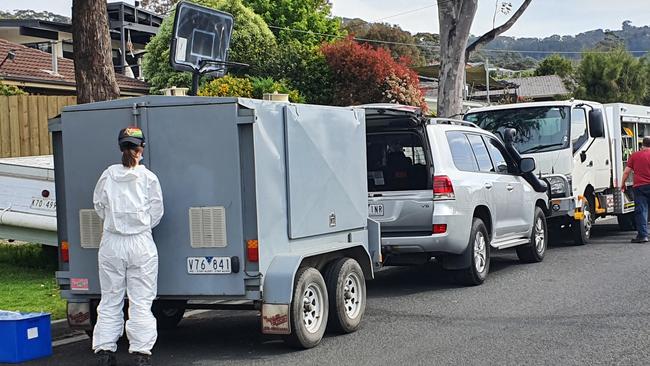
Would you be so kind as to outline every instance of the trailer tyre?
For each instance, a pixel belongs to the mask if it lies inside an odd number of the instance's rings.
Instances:
[[[591,238],[592,228],[595,219],[591,210],[591,205],[589,201],[585,201],[583,204],[583,208],[584,218],[581,220],[574,220],[572,227],[574,242],[575,245],[584,245],[589,243]]]
[[[304,267],[299,269],[296,275],[292,302],[290,312],[291,312],[290,321],[292,333],[285,337],[285,342],[289,345],[296,348],[306,349],[311,348],[319,344],[324,334],[328,320],[328,315],[329,309],[327,289],[323,278],[319,271],[313,268],[306,268]]]
[[[186,301],[180,300],[155,300],[152,305],[152,312],[157,321],[157,325],[158,329],[172,329],[176,327],[183,318],[185,311]]]
[[[329,330],[339,333],[351,333],[358,330],[365,312],[366,302],[366,290],[363,272],[357,261],[351,258],[340,258],[329,265],[325,274],[325,280],[329,297],[329,307],[332,311],[329,317],[328,326]]]
[[[548,240],[546,219],[543,211],[538,207],[536,207],[531,234],[530,243],[516,248],[517,255],[521,262],[528,263],[534,263],[541,262],[544,258],[547,246]]]
[[[484,222],[480,219],[475,217],[473,220],[467,251],[469,251],[469,266],[457,273],[459,282],[463,284],[473,286],[482,284],[485,280],[489,271],[490,263],[490,239]]]

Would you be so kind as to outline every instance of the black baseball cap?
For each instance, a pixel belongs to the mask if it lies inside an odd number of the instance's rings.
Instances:
[[[118,137],[118,143],[120,146],[125,143],[131,143],[137,146],[145,147],[145,139],[144,134],[140,128],[135,126],[131,126],[120,130]]]

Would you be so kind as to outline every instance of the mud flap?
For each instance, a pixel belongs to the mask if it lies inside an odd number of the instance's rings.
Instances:
[[[91,312],[90,304],[89,300],[84,302],[67,302],[67,318],[69,326],[72,329],[88,330],[92,329]]]
[[[290,305],[286,304],[262,304],[261,324],[262,334],[291,334],[290,317]]]

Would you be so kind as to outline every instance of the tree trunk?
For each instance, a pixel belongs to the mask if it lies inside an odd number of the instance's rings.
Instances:
[[[77,100],[79,104],[119,98],[120,92],[116,79],[112,59],[112,50],[108,19],[106,0],[73,0],[72,9],[72,27]]]
[[[477,8],[478,0],[451,0],[438,2],[440,33],[440,71],[438,91],[437,115],[441,117],[458,118],[462,113],[462,105],[465,80],[465,49]]]

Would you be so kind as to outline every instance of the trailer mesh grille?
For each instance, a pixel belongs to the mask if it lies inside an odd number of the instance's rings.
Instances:
[[[226,213],[224,207],[199,207],[197,208],[190,208],[189,212],[191,245],[194,248],[202,248],[227,247],[226,222]]]
[[[103,223],[99,216],[96,213],[94,209],[82,209],[79,211],[80,219],[80,244],[82,248],[99,248],[103,230]]]

